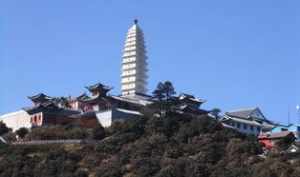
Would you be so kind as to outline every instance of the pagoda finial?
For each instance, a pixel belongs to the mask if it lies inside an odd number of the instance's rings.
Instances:
[[[134,24],[138,24],[138,19],[134,19]]]

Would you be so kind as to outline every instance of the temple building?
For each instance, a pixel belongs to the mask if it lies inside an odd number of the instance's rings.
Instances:
[[[293,133],[295,137],[297,142],[300,142],[300,125],[298,124],[292,124],[288,125],[279,125],[275,126],[272,130],[269,130],[271,131],[266,133],[276,133],[288,131]]]
[[[269,133],[260,134],[258,137],[258,141],[261,143],[262,147],[266,148],[266,149],[270,150],[274,147],[276,146],[276,145],[279,141],[287,138],[288,139],[296,139],[294,134],[292,133],[294,132],[287,131],[281,131],[283,132]]]
[[[39,105],[43,103],[47,102],[53,99],[53,98],[46,95],[42,93],[39,93],[39,94],[32,96],[27,97],[35,104],[33,105]]]
[[[193,115],[208,114],[210,112],[205,110],[204,110],[200,108],[201,105],[207,101],[205,100],[196,98],[192,95],[184,93],[183,93],[178,96],[179,97],[174,97],[176,103],[174,107],[173,106],[173,111],[177,112],[178,113],[188,114]]]
[[[91,127],[95,126],[99,123],[106,128],[116,121],[123,121],[131,118],[142,117],[145,106],[157,102],[152,96],[147,95],[147,59],[143,32],[136,19],[128,31],[125,43],[122,59],[121,90],[121,95],[110,95],[109,93],[112,87],[99,83],[84,87],[89,91],[76,97],[51,97],[42,93],[28,97],[34,104],[20,111],[2,116],[3,120],[10,127],[15,130],[21,127],[28,127],[26,128],[54,125],[58,124],[79,123],[84,127]],[[181,114],[191,114],[195,115],[206,114],[209,112],[199,108],[206,101],[187,94],[183,94],[174,97],[172,111]]]
[[[81,111],[81,114],[73,116],[75,118],[81,118],[81,122],[86,122],[90,121],[95,120],[103,126],[108,128],[113,122],[118,121],[123,121],[127,119],[136,117],[140,117],[143,115],[139,112],[144,106],[151,103],[151,97],[147,97],[146,95],[139,96],[138,94],[134,97],[128,97],[109,95],[108,93],[112,88],[100,83],[85,87],[89,90],[90,94],[83,94],[76,98],[72,101],[72,105],[80,105],[77,110]]]
[[[122,65],[121,84],[122,96],[133,96],[137,94],[146,94],[147,90],[147,59],[145,45],[143,32],[139,25],[137,20],[134,20],[134,24],[128,31],[125,43],[123,57]]]
[[[22,109],[25,111],[30,115],[30,122],[32,127],[47,126],[49,125],[64,124],[70,123],[75,120],[70,116],[72,115],[81,113],[77,110],[73,110],[71,109],[67,98],[63,97],[50,97],[42,93],[38,94],[30,97],[27,97],[35,104],[31,107],[25,108]]]
[[[239,131],[246,134],[259,135],[260,133],[270,131],[275,125],[272,121],[268,120],[263,114],[261,110],[257,107],[253,108],[249,108],[236,110],[228,112],[226,112],[222,120],[221,119],[222,123],[226,124],[233,127]]]

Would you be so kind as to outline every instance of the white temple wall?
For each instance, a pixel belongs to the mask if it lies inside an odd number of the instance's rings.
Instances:
[[[27,128],[31,128],[32,126],[31,120],[31,116],[25,111],[23,110],[19,110],[21,111],[18,111],[10,113],[0,116],[0,121],[4,122],[5,123],[7,127],[12,128],[13,131],[15,131],[23,127]]]

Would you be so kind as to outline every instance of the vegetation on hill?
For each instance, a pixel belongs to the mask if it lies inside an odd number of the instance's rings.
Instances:
[[[193,177],[277,177],[298,177],[300,173],[300,160],[294,160],[292,164],[285,156],[275,155],[268,157],[265,159],[257,156],[263,152],[260,146],[254,137],[248,137],[232,130],[223,128],[217,121],[205,115],[193,118],[172,113],[164,117],[145,117],[141,119],[131,119],[122,123],[118,122],[114,123],[110,128],[104,130],[101,126],[93,130],[79,130],[73,127],[66,128],[58,127],[53,127],[52,132],[58,136],[62,136],[59,132],[63,130],[64,134],[70,130],[73,134],[91,137],[95,139],[99,139],[99,143],[95,144],[53,145],[27,145],[25,146],[1,145],[0,150],[0,177],[87,177]],[[40,129],[34,129],[36,137],[47,134]],[[32,137],[34,133],[26,134],[26,138]]]
[[[0,136],[9,132],[10,130],[6,125],[6,124],[1,121],[0,122]]]

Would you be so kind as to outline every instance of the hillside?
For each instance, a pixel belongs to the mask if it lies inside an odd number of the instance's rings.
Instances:
[[[191,117],[173,114],[169,115],[164,118],[144,117],[143,119],[132,119],[122,123],[114,123],[112,127],[105,129],[105,138],[96,144],[52,145],[25,145],[11,146],[1,145],[0,152],[0,177],[84,177],[88,176],[103,177],[190,177],[194,176],[209,177],[300,177],[300,160],[290,163],[285,156],[271,155],[265,159],[258,156],[262,151],[261,147],[253,137],[247,137],[232,130],[223,128],[218,122],[207,116]]]

